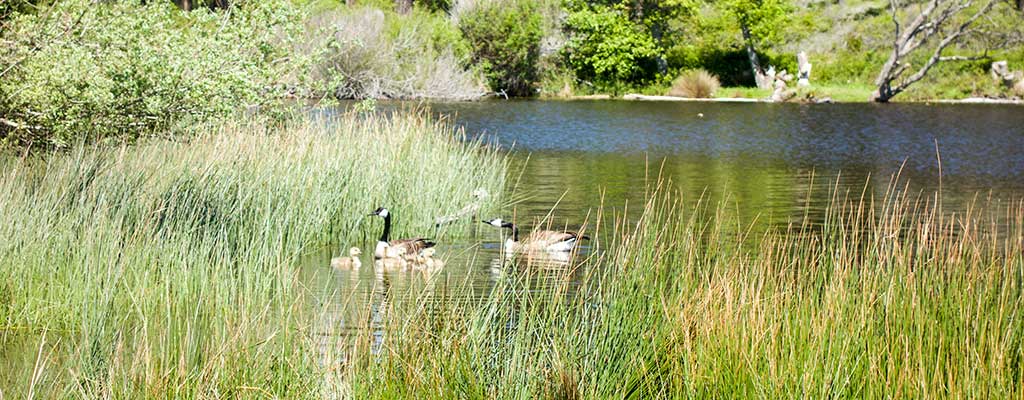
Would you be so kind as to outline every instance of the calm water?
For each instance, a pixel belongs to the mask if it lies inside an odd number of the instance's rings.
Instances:
[[[610,214],[643,202],[645,185],[661,172],[691,203],[702,197],[713,202],[729,202],[726,214],[738,226],[768,227],[785,223],[791,218],[819,212],[828,200],[830,187],[858,194],[865,188],[881,194],[897,172],[913,192],[932,193],[940,188],[940,160],[942,195],[946,209],[961,207],[976,198],[998,204],[1024,197],[1024,107],[999,105],[849,104],[822,105],[685,103],[608,101],[495,101],[431,105],[432,112],[455,120],[472,137],[482,135],[514,151],[518,171],[511,179],[509,212],[526,228],[552,210],[552,224],[577,228],[586,220],[594,224],[599,204]],[[358,272],[334,271],[326,267],[336,248],[309,256],[304,269],[314,297],[327,309],[356,304],[361,313],[330,313],[327,323],[366,327],[401,291],[419,291],[441,297],[459,295],[474,297],[485,296],[496,281],[509,273],[499,260],[497,231],[483,226],[475,236],[441,242],[439,251],[450,263],[434,280],[407,273],[376,274],[371,267]],[[542,268],[530,277],[536,290],[576,283],[589,267]],[[385,109],[404,105],[384,104]]]

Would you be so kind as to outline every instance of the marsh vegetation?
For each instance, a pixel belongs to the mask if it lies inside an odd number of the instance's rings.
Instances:
[[[457,276],[374,272],[375,303],[350,295],[327,305],[308,292],[318,283],[302,279],[299,261],[315,248],[346,249],[379,232],[364,216],[377,203],[403,211],[394,229],[408,236],[433,231],[434,216],[454,211],[480,187],[498,195],[483,204],[483,215],[501,215],[514,200],[515,170],[506,154],[482,141],[460,142],[461,133],[421,113],[371,114],[353,112],[281,127],[260,122],[228,124],[188,142],[149,141],[128,147],[88,147],[48,157],[5,158],[0,199],[2,226],[0,312],[4,395],[52,398],[133,397],[364,397],[368,396],[556,398],[637,397],[783,397],[796,393],[811,397],[1015,397],[1022,389],[1021,307],[1024,264],[1024,203],[983,200],[972,207],[944,208],[943,197],[913,190],[897,179],[884,190],[829,189],[826,206],[782,224],[733,226],[728,203],[683,192],[653,171],[635,187],[646,201],[625,209],[595,205],[593,219],[578,222],[596,240],[568,261],[538,263],[520,259],[498,264],[494,285],[479,296]],[[469,224],[455,224],[443,233],[445,240],[474,236]],[[403,288],[387,286],[389,278],[416,282]],[[551,281],[542,291],[534,287],[538,273]],[[498,242],[490,232],[477,241]],[[331,270],[325,257],[316,268]]]
[[[304,303],[295,261],[309,247],[349,241],[370,228],[362,220],[371,204],[389,203],[408,215],[394,227],[399,232],[432,230],[429,214],[452,207],[450,201],[481,187],[499,194],[504,181],[504,158],[495,150],[475,143],[463,144],[452,128],[421,115],[367,117],[351,114],[328,120],[281,127],[246,123],[228,124],[185,144],[160,140],[127,147],[83,147],[70,153],[42,158],[4,158],[0,212],[5,223],[0,229],[0,314],[4,366],[0,381],[5,396],[78,397],[194,397],[258,395],[265,391],[288,397],[307,397],[317,388],[319,369],[308,335],[309,305]]]
[[[484,95],[527,96],[635,90],[693,96],[764,96],[764,89],[729,87],[753,84],[757,63],[790,68],[797,50],[837,56],[816,68],[827,93],[865,100],[887,47],[885,2],[763,1],[330,1],[15,1],[0,3],[0,326],[0,398],[680,398],[693,397],[1024,398],[1024,199],[1021,116],[1017,108],[913,105],[769,105],[570,102],[433,103],[428,110],[376,99],[472,99]],[[986,75],[987,59],[942,64],[906,94],[914,99],[1010,94]],[[430,268],[410,269],[370,261],[375,238],[429,238],[439,245],[409,257]],[[1002,1],[983,23],[1005,40],[991,56],[1020,61],[1017,13]],[[543,235],[539,230],[574,230],[535,254],[505,254]],[[988,49],[992,43],[973,38],[948,48],[963,52]],[[894,13],[911,16],[916,2]]]

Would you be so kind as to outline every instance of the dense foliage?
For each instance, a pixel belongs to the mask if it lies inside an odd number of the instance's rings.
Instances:
[[[606,84],[619,82],[640,83],[654,74],[657,68],[657,60],[661,54],[656,44],[649,34],[640,29],[630,21],[625,8],[620,6],[585,6],[569,14],[565,24],[572,37],[565,48],[568,62],[579,78]]]
[[[482,70],[491,88],[495,90],[502,90],[509,95],[518,96],[529,96],[533,94],[533,85],[538,79],[538,62],[540,55],[540,42],[543,35],[541,19],[534,4],[527,1],[514,1],[509,3],[481,5],[474,8],[460,18],[460,28],[462,33],[473,49],[473,63]]]
[[[838,4],[823,0],[530,0],[414,0],[410,11],[392,0],[153,1],[13,0],[0,2],[0,146],[64,148],[81,141],[132,141],[144,135],[179,135],[195,124],[222,120],[245,110],[279,110],[284,97],[353,99],[376,98],[472,100],[496,91],[515,96],[554,96],[633,90],[662,94],[683,71],[703,69],[718,77],[724,87],[755,85],[750,49],[763,69],[796,71],[796,52],[807,51],[814,66],[811,83],[853,90],[848,98],[865,98],[892,45],[892,19],[887,1],[848,0]],[[980,22],[976,34],[945,52],[973,61],[942,63],[903,96],[907,99],[1018,96],[1011,85],[995,83],[988,75],[992,61],[1008,59],[1011,70],[1024,70],[1022,15],[1008,4],[1003,4]],[[927,58],[913,56],[908,64],[919,65]],[[914,12],[912,2],[899,15]]]
[[[787,25],[791,7],[788,0],[727,0],[714,3],[716,7],[719,7],[735,20],[741,30],[745,30],[749,33],[750,39],[757,47],[770,46],[780,39],[782,31]]]
[[[221,119],[248,107],[265,105],[283,92],[280,79],[293,69],[293,60],[289,58],[288,41],[300,18],[296,10],[281,2],[239,2],[229,11],[196,10],[185,14],[169,3],[151,2],[142,5],[127,1],[97,3],[85,0],[62,1],[45,13],[22,14],[13,19],[4,33],[5,56],[0,59],[0,114],[4,118],[0,133],[0,141],[6,145],[65,147],[83,139],[129,141],[144,135],[164,132],[182,125]]]

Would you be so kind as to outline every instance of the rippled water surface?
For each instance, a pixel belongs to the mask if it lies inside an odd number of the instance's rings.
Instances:
[[[471,137],[482,136],[512,150],[516,167],[511,176],[506,217],[513,215],[526,229],[551,211],[550,224],[577,228],[586,221],[597,223],[596,211],[602,204],[606,216],[622,212],[628,205],[638,206],[645,197],[645,187],[660,173],[689,205],[699,200],[726,204],[718,218],[728,218],[731,226],[765,228],[784,224],[796,217],[820,214],[832,191],[881,194],[896,173],[912,192],[930,194],[940,189],[945,209],[966,208],[972,201],[995,207],[1024,197],[1024,107],[1000,105],[848,104],[821,105],[690,103],[607,101],[490,101],[471,103],[431,104],[432,112],[454,120]],[[498,232],[481,224],[470,237],[442,241],[438,251],[450,262],[434,280],[410,273],[376,273],[369,267],[357,272],[332,271],[326,264],[337,248],[308,256],[303,271],[319,302],[329,308],[346,304],[361,304],[362,314],[333,314],[329,323],[346,324],[346,319],[372,317],[396,292],[419,291],[436,296],[485,296],[496,280],[508,272],[500,261]],[[587,267],[542,268],[530,279],[537,290],[575,283]],[[408,106],[384,103],[382,109]]]

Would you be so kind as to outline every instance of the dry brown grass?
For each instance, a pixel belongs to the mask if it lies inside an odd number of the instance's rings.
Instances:
[[[714,96],[714,92],[718,90],[721,86],[718,78],[714,75],[702,69],[684,71],[674,82],[668,93],[671,96],[675,96],[691,98],[710,98]]]

